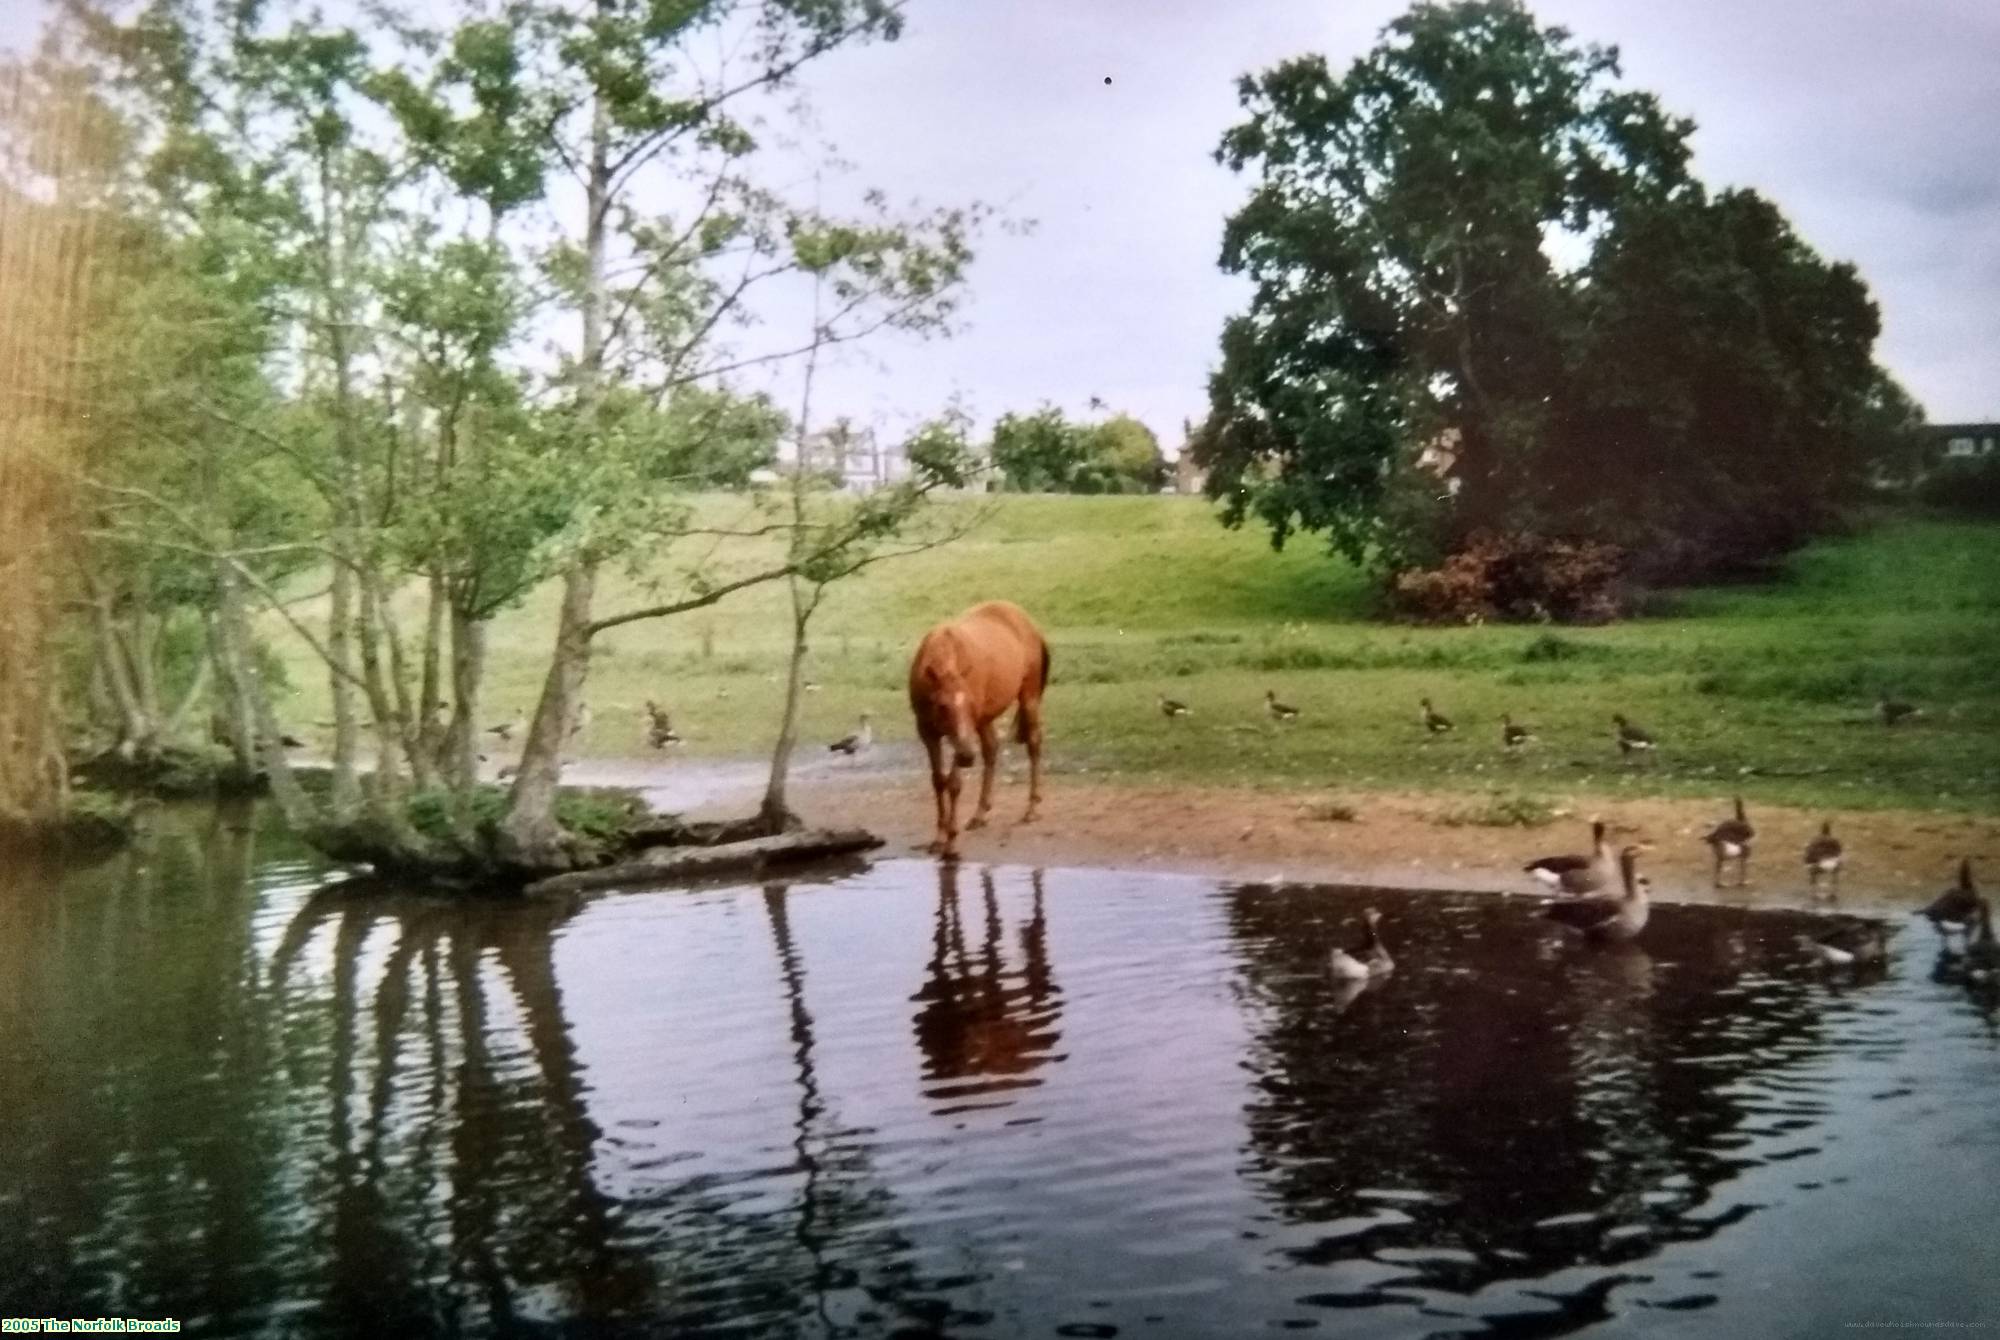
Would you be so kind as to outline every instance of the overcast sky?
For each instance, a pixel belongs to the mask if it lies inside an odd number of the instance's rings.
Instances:
[[[982,420],[1047,399],[1078,412],[1092,395],[1141,416],[1174,448],[1183,417],[1199,417],[1223,319],[1246,302],[1246,288],[1215,269],[1221,228],[1247,187],[1209,157],[1222,131],[1236,119],[1235,78],[1301,52],[1321,51],[1343,69],[1404,6],[1384,0],[914,0],[903,40],[827,59],[807,84],[822,133],[856,166],[850,180],[938,203],[984,200],[1037,223],[1031,237],[990,237],[978,258],[965,332],[945,344],[875,346],[875,367],[853,359],[822,376],[816,404],[892,424],[959,393]],[[1627,78],[1697,121],[1697,171],[1712,185],[1751,185],[1775,199],[1822,255],[1856,262],[1884,310],[1882,356],[1937,420],[2000,416],[2000,4],[1991,0],[1741,0],[1535,0],[1536,13],[1587,40],[1620,46]]]

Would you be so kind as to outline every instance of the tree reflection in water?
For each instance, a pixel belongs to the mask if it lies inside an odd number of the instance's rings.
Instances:
[[[932,950],[924,983],[912,999],[918,1006],[913,1025],[924,1063],[923,1088],[940,1115],[1007,1105],[1010,1092],[1039,1085],[1035,1072],[1049,1062],[1063,1059],[1051,1050],[1060,1039],[1061,994],[1049,964],[1043,873],[1031,872],[1031,915],[1019,931],[1020,968],[1009,967],[1002,919],[991,870],[980,871],[980,912],[977,952],[968,942],[960,899],[958,863],[940,861]]]

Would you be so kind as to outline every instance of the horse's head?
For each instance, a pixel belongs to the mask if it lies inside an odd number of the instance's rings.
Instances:
[[[976,761],[977,733],[971,696],[961,676],[948,666],[928,666],[924,676],[925,692],[934,729],[950,740],[956,766],[969,768]]]

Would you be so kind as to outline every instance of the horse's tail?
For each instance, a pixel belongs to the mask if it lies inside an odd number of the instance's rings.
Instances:
[[[1048,644],[1045,640],[1042,642],[1041,657],[1040,691],[1045,692],[1049,681],[1052,663],[1052,655]]]

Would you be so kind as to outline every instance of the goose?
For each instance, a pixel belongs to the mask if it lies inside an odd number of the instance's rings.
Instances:
[[[290,733],[281,732],[279,739],[281,747],[288,750],[304,748],[306,743]]]
[[[1739,795],[1734,801],[1734,817],[1718,823],[1702,840],[1711,847],[1714,857],[1714,886],[1720,889],[1722,870],[1725,861],[1733,859],[1738,863],[1738,888],[1747,883],[1747,864],[1755,834],[1754,828],[1747,820],[1742,799]]]
[[[1280,702],[1276,699],[1274,691],[1268,690],[1265,696],[1265,705],[1267,713],[1275,720],[1282,722],[1295,721],[1300,715],[1298,708]]]
[[[1511,750],[1533,741],[1537,738],[1530,727],[1514,724],[1510,714],[1503,714],[1502,740],[1505,747]]]
[[[1650,734],[1621,714],[1613,714],[1612,718],[1617,728],[1615,739],[1622,755],[1629,756],[1635,752],[1648,753],[1656,750],[1656,742]]]
[[[1642,931],[1648,921],[1650,881],[1636,873],[1636,860],[1641,848],[1629,845],[1619,853],[1619,866],[1624,887],[1622,896],[1602,895],[1546,904],[1541,913],[1543,917],[1580,932],[1588,939],[1599,942],[1632,940]]]
[[[1542,857],[1524,866],[1523,870],[1548,887],[1572,895],[1592,893],[1609,886],[1616,866],[1606,840],[1606,824],[1599,819],[1592,822],[1592,851],[1590,855],[1568,854]]]
[[[1159,694],[1158,704],[1161,711],[1170,721],[1190,714],[1191,709],[1183,703]]]
[[[1361,945],[1353,952],[1337,946],[1330,953],[1330,969],[1337,979],[1351,982],[1386,976],[1393,971],[1394,963],[1379,935],[1377,928],[1380,916],[1376,909],[1368,908],[1363,913],[1365,931]]]
[[[860,716],[858,730],[827,746],[829,751],[854,756],[868,749],[872,744],[872,736],[871,713],[863,712]]]
[[[1822,822],[1820,833],[1807,844],[1804,851],[1804,863],[1808,872],[1809,888],[1816,892],[1822,876],[1829,878],[1834,892],[1838,891],[1839,872],[1844,858],[1843,844],[1831,834],[1831,821]]]
[[[1907,719],[1923,716],[1921,709],[1907,702],[1890,699],[1885,696],[1878,699],[1876,706],[1877,714],[1884,725],[1892,727]]]
[[[802,686],[804,692],[811,693],[821,692],[822,686],[820,682],[812,678],[808,678],[803,681]]]
[[[511,743],[516,735],[525,731],[526,722],[524,714],[518,707],[509,720],[487,728],[486,733],[494,736],[502,743]]]
[[[586,702],[579,706],[567,733],[566,740],[574,740],[587,731],[591,723],[593,715],[590,705]]]
[[[673,728],[669,712],[649,698],[645,705],[645,712],[648,719],[647,732],[647,742],[653,749],[658,750],[682,743],[682,738]]]
[[[1888,930],[1878,922],[1848,920],[1819,936],[1802,936],[1801,940],[1825,966],[1840,967],[1878,963],[1886,960]]]
[[[1963,858],[1960,865],[1956,884],[1915,914],[1927,917],[1942,937],[1952,930],[1968,933],[1977,920],[1982,900],[1973,881],[1970,858]]]
[[[1449,719],[1435,711],[1431,701],[1427,696],[1420,699],[1420,722],[1429,734],[1435,736],[1450,732],[1454,729],[1453,724]]]

